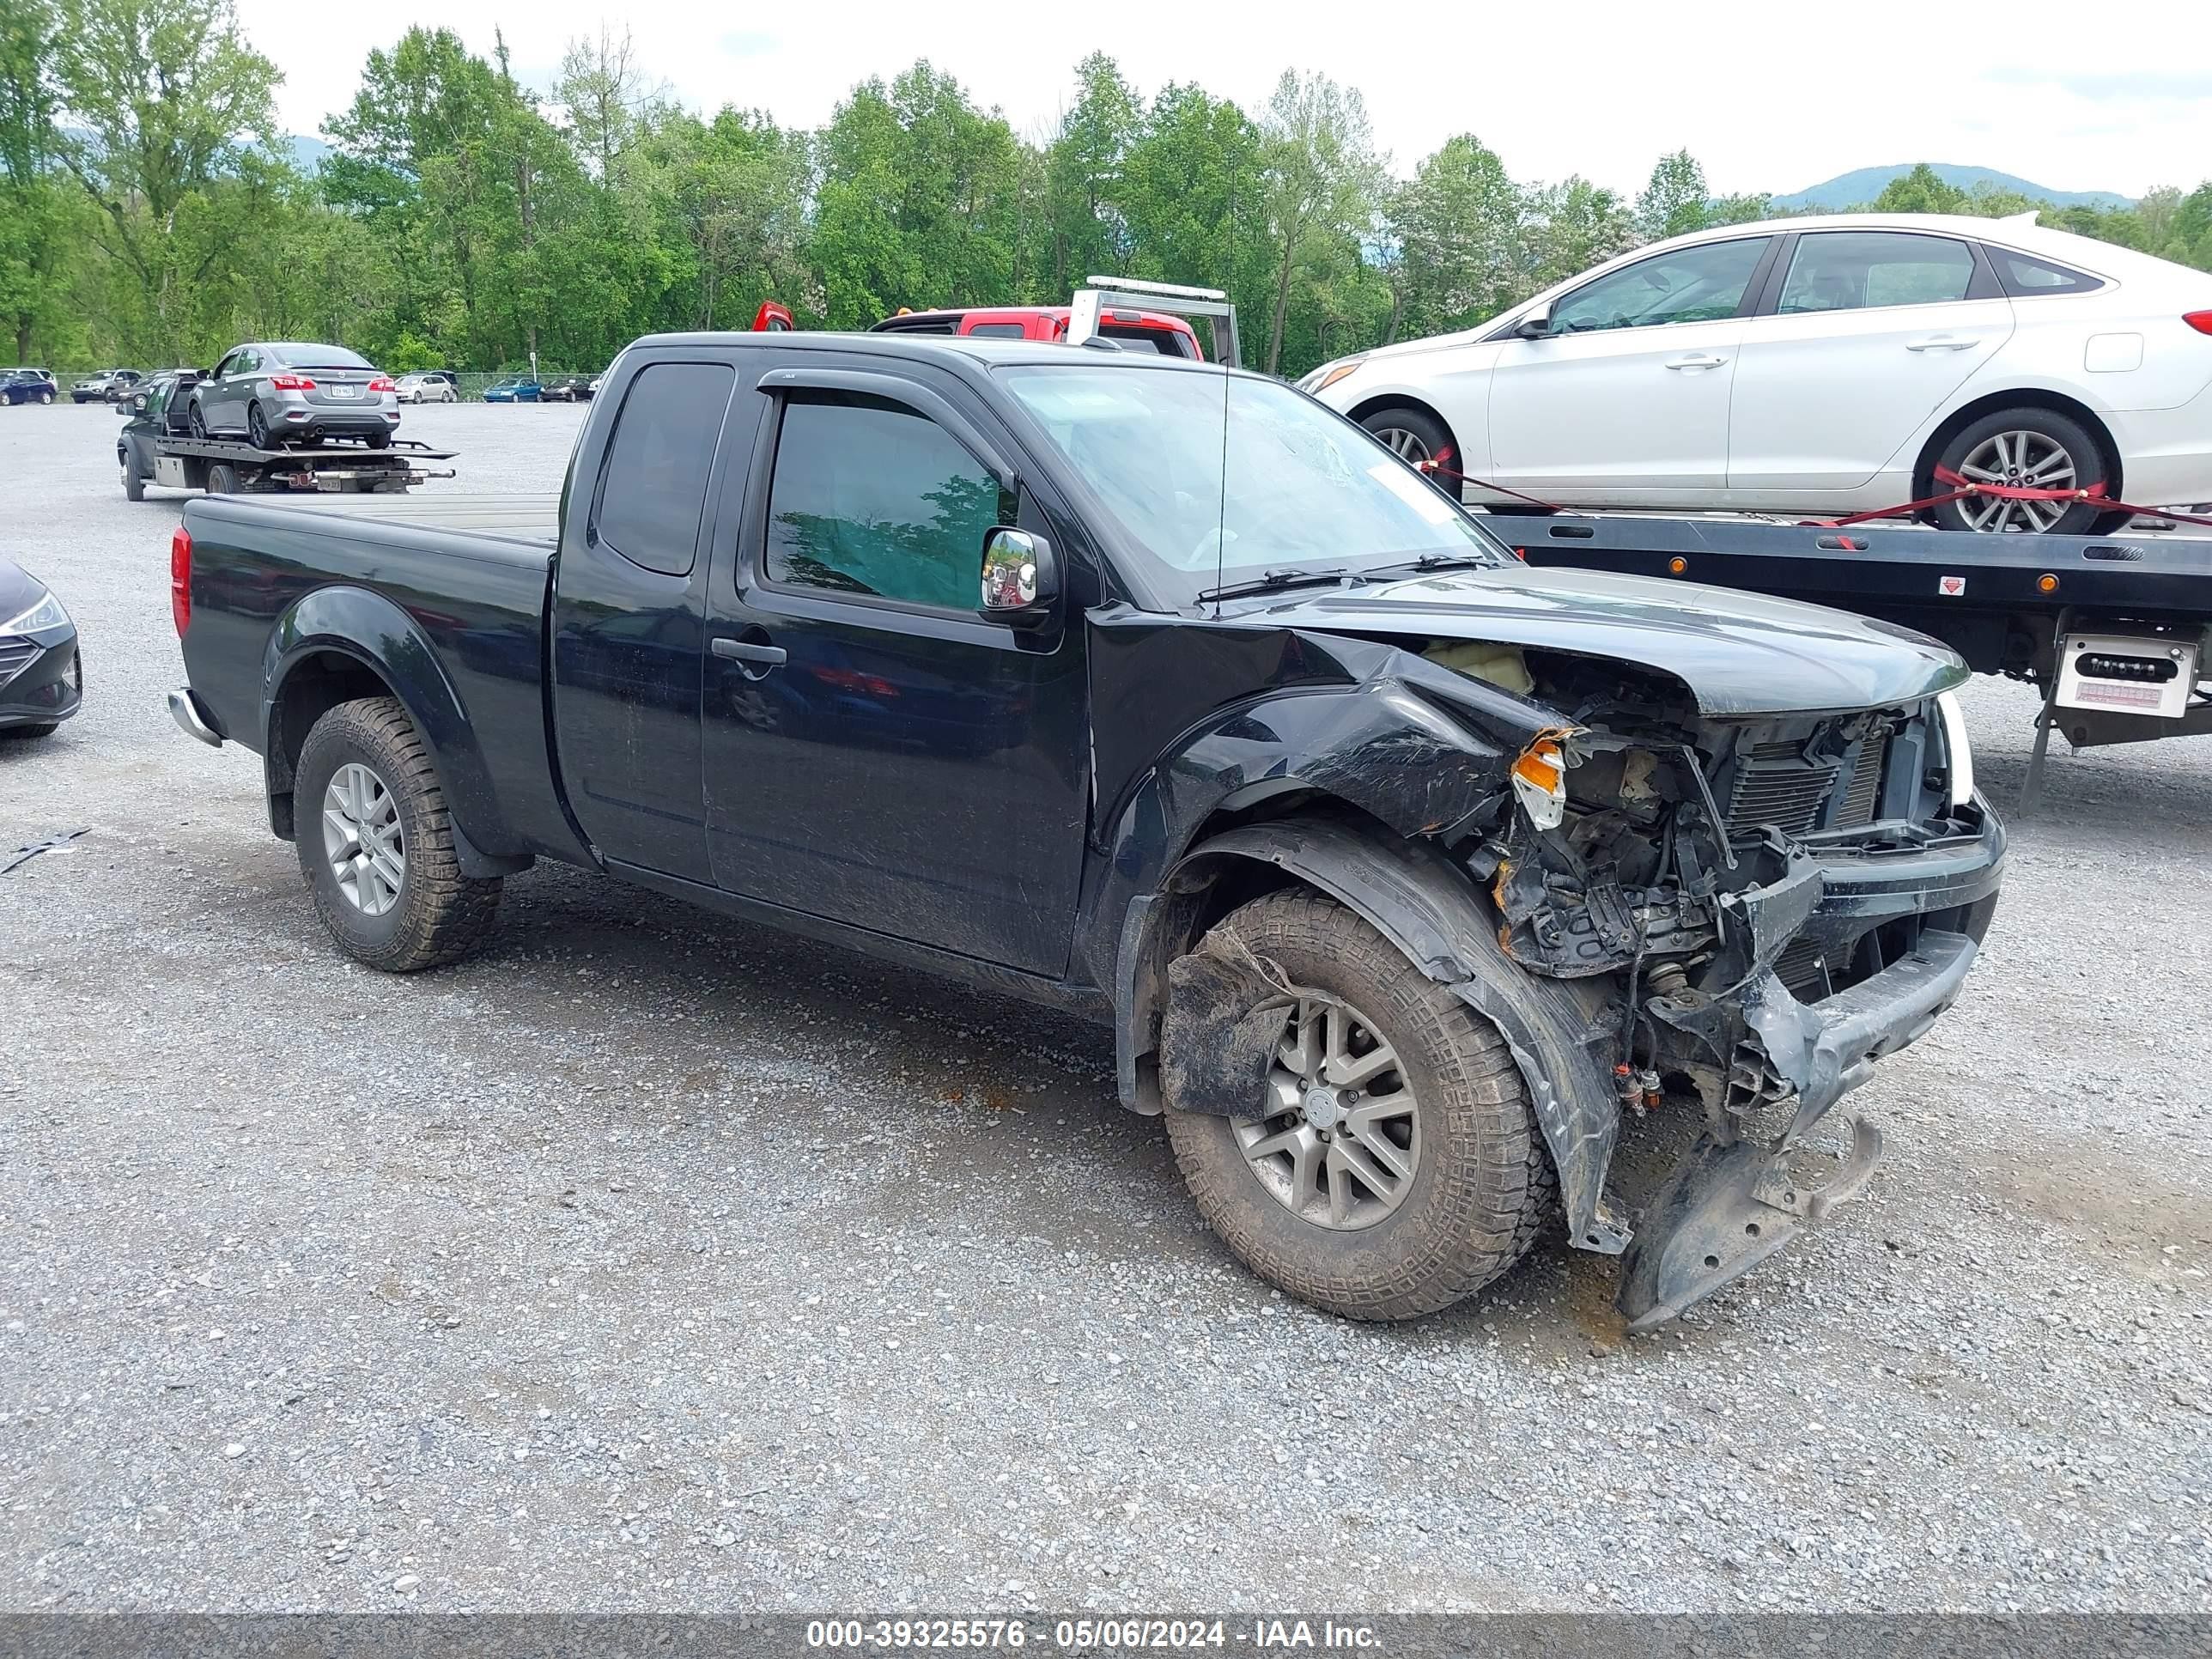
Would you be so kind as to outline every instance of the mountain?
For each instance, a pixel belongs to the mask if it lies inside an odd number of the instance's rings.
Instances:
[[[331,153],[331,146],[316,137],[301,135],[289,135],[287,139],[291,161],[301,172],[312,173],[318,169],[323,159]]]
[[[1911,172],[1914,163],[1860,168],[1816,185],[1797,193],[1771,198],[1775,209],[1838,210],[1871,203],[1890,182]],[[2051,189],[1992,168],[1931,162],[1932,170],[1945,184],[1970,190],[1979,185],[2063,206],[2127,207],[2131,199],[2109,191],[2065,191]]]

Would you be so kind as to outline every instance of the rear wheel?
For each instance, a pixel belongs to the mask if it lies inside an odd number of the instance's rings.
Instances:
[[[190,435],[197,440],[206,440],[210,434],[202,405],[197,398],[189,404],[187,414],[187,424]]]
[[[240,493],[240,480],[235,468],[229,464],[218,462],[210,465],[207,476],[206,492],[210,495],[224,495]]]
[[[343,949],[365,964],[392,972],[411,972],[453,962],[478,946],[493,927],[502,883],[463,877],[453,847],[454,830],[427,746],[398,700],[383,696],[340,704],[317,721],[302,748],[295,782],[296,847],[303,873],[323,923]]]
[[[389,448],[392,441],[392,434],[389,430],[368,433],[367,437],[368,446],[373,449],[381,450]]]
[[[37,402],[42,405],[51,405],[54,401],[54,393],[50,390],[43,390],[37,395]]]
[[[1940,468],[1973,483],[2065,490],[2084,489],[2106,483],[2107,470],[2101,447],[2077,421],[2045,408],[2024,407],[1993,412],[1971,423],[1952,438],[1937,459]],[[2110,512],[2094,501],[2025,501],[1970,496],[1932,508],[1930,516],[1941,527],[1990,533],[2009,532],[2085,534]],[[1940,493],[1948,487],[1939,481],[1931,486],[1931,493]]]
[[[271,436],[264,411],[257,401],[249,404],[247,417],[247,434],[249,441],[255,448],[266,450],[272,447]]]
[[[0,728],[0,739],[35,740],[52,735],[58,728],[58,722],[25,724]]]
[[[1165,1126],[1197,1208],[1238,1258],[1271,1284],[1329,1311],[1357,1319],[1403,1319],[1437,1311],[1488,1285],[1526,1254],[1554,1204],[1557,1182],[1515,1065],[1498,1030],[1413,964],[1370,924],[1339,902],[1304,890],[1285,890],[1243,905],[1215,929],[1279,968],[1295,987],[1322,994],[1288,1012],[1261,1116],[1243,1120],[1169,1111]]]

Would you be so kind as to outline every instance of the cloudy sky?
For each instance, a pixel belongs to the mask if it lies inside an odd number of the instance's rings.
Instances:
[[[375,7],[303,7],[293,0],[236,0],[248,36],[286,72],[280,108],[289,130],[309,134],[351,96],[365,53],[416,23],[453,27],[485,53],[502,28],[519,76],[543,88],[571,38],[628,24],[645,64],[689,105],[763,106],[787,125],[818,125],[854,82],[929,57],[1028,135],[1047,131],[1071,95],[1072,64],[1094,47],[1109,49],[1142,91],[1188,79],[1256,108],[1284,67],[1322,70],[1364,93],[1378,137],[1401,173],[1454,132],[1474,131],[1522,179],[1550,180],[1574,173],[1632,191],[1660,152],[1686,146],[1704,162],[1715,191],[1788,193],[1854,167],[1923,159],[2004,169],[2057,190],[2142,191],[2212,177],[2212,70],[2185,6],[2113,0],[2095,7],[2016,0],[1970,24],[1960,7],[1869,0],[1833,9],[1710,0],[1704,3],[1471,5],[1415,6],[1285,4],[1170,7],[845,3],[750,8],[665,0],[623,13],[604,0],[384,0]]]

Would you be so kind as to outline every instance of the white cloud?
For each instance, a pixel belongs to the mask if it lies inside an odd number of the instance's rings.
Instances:
[[[1256,109],[1285,66],[1320,70],[1360,88],[1401,173],[1455,131],[1473,131],[1522,179],[1555,179],[1574,172],[1633,191],[1660,153],[1686,146],[1704,162],[1715,190],[1792,191],[1848,169],[1911,157],[1992,167],[2064,190],[2192,186],[2212,165],[2212,90],[2192,64],[2175,64],[2177,15],[2168,8],[2107,7],[2098,14],[2094,45],[2100,64],[2145,64],[2137,81],[2068,70],[2065,43],[2082,37],[2079,5],[2014,0],[1995,30],[1948,18],[1948,8],[1876,0],[1829,13],[1727,0],[1689,9],[1591,0],[1570,7],[1437,6],[1425,10],[1304,3],[1188,7],[1155,26],[1080,3],[1006,9],[852,1],[835,5],[775,7],[760,26],[734,27],[727,9],[682,0],[621,13],[590,0],[542,0],[523,10],[483,0],[398,0],[374,8],[301,8],[292,0],[239,0],[247,33],[285,70],[284,121],[304,133],[350,100],[368,48],[392,43],[410,23],[451,27],[487,54],[501,26],[517,65],[556,64],[567,40],[628,24],[647,67],[690,104],[763,106],[786,124],[818,125],[855,82],[929,57],[1027,134],[1046,131],[1073,94],[1073,65],[1091,49],[1107,49],[1146,93],[1170,80],[1194,81]]]

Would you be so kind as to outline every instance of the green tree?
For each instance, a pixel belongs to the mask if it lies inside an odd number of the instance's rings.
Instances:
[[[812,242],[827,319],[834,327],[865,326],[900,307],[985,302],[1012,296],[1015,280],[1022,164],[1020,148],[1001,115],[977,111],[957,81],[921,61],[886,86],[878,79],[863,82],[836,110],[819,143],[819,178]]]
[[[1712,222],[1708,187],[1702,167],[1686,149],[1662,156],[1635,204],[1635,228],[1642,240],[1655,240],[1700,230]]]
[[[1873,210],[1887,213],[1956,214],[1968,211],[1972,202],[1968,191],[1943,181],[1929,165],[1922,162],[1888,183],[1872,204]]]
[[[0,323],[7,327],[17,364],[30,362],[37,346],[52,348],[73,330],[66,281],[71,238],[80,231],[54,176],[58,143],[49,75],[56,43],[54,17],[45,0],[12,0],[0,13]]]
[[[1394,194],[1390,220],[1397,246],[1403,316],[1394,322],[1414,336],[1468,327],[1506,308],[1531,291],[1531,200],[1507,174],[1498,156],[1471,135],[1459,135],[1422,161],[1411,182]]]
[[[1049,290],[1061,295],[1092,272],[1121,273],[1129,255],[1127,226],[1120,208],[1121,167],[1143,125],[1143,105],[1109,57],[1096,52],[1078,65],[1079,97],[1065,115],[1045,155],[1046,202],[1051,228]]]
[[[1532,253],[1531,292],[1549,287],[1627,251],[1635,242],[1635,230],[1629,207],[1616,192],[1576,176],[1533,192],[1530,215]]]
[[[1265,368],[1273,374],[1281,362],[1293,283],[1303,260],[1309,266],[1328,264],[1341,252],[1332,243],[1359,246],[1372,239],[1389,179],[1384,161],[1373,146],[1370,125],[1360,94],[1317,73],[1301,77],[1285,70],[1270,100],[1263,131],[1261,215],[1275,267]]]
[[[227,0],[61,0],[52,76],[64,117],[58,155],[97,212],[91,238],[102,252],[125,267],[134,289],[132,314],[114,319],[117,339],[147,361],[169,356],[185,345],[201,286],[221,274],[242,253],[240,237],[258,234],[260,222],[233,210],[265,206],[267,198],[230,189],[242,170],[275,165],[251,161],[258,143],[265,155],[275,151],[272,93],[281,78],[272,64],[245,43]]]

